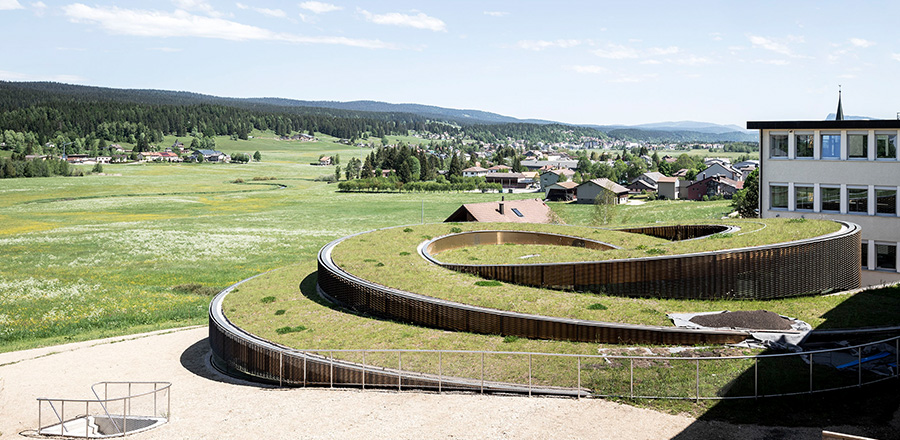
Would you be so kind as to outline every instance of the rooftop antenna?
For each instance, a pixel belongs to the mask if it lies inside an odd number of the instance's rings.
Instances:
[[[839,98],[837,110],[835,120],[839,121],[844,120],[844,116],[842,108],[841,97],[841,86],[839,83]]]

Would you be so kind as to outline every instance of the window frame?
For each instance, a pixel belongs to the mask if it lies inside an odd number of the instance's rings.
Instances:
[[[790,133],[769,133],[769,158],[776,159],[789,159],[789,153]],[[772,153],[775,151],[782,151],[781,149],[777,150],[773,147],[776,146],[775,137],[784,138],[784,146],[783,155],[776,155]]]
[[[897,247],[896,243],[883,242],[879,242],[875,241],[875,270],[892,271],[896,271],[897,267]],[[880,248],[893,249],[893,259],[892,266],[882,266],[879,257],[880,253],[879,252]]]
[[[815,141],[816,137],[814,133],[808,133],[800,132],[794,134],[795,153],[794,156],[795,159],[804,159],[802,160],[814,159],[815,155]],[[809,156],[799,154],[800,150],[800,138],[805,136],[808,140]]]
[[[875,159],[883,161],[897,161],[897,146],[898,136],[897,132],[883,132],[875,131]],[[880,152],[878,142],[880,136],[886,136],[888,141],[893,137],[893,144],[894,154],[890,156],[879,156]]]
[[[821,201],[820,208],[820,212],[840,213],[841,205],[841,196],[840,185],[835,185],[821,184],[820,187],[820,195],[819,200]],[[825,192],[827,190],[837,190],[837,209],[826,209],[825,206],[826,199]]]
[[[875,192],[875,214],[882,216],[897,216],[897,194],[898,192],[897,187],[879,187],[877,186],[874,188]],[[880,212],[880,206],[882,206],[879,202],[879,191],[893,191],[893,195],[892,212]]]
[[[769,209],[774,210],[787,211],[789,207],[789,185],[785,183],[769,183]],[[784,206],[774,206],[775,197],[773,192],[775,188],[782,188],[784,192]]]
[[[842,156],[841,147],[842,137],[841,133],[825,132],[819,133],[819,145],[820,151],[819,158],[822,160],[841,160]],[[825,139],[826,137],[830,138],[837,137],[837,156],[825,156],[825,150],[826,146]]]
[[[847,156],[848,160],[868,160],[868,140],[869,132],[847,132]],[[862,149],[863,147],[863,154],[860,156],[855,156],[851,155],[852,151],[851,141],[856,137],[863,137]]]
[[[868,269],[868,241],[866,240],[862,240],[861,247],[861,267],[864,269]]]
[[[802,211],[809,212],[814,211],[815,207],[815,188],[813,184],[794,184],[794,211]],[[808,202],[805,202],[804,205],[808,205],[808,207],[800,207],[800,191],[808,189],[809,198]]]
[[[847,214],[860,215],[868,215],[868,206],[869,202],[868,197],[868,187],[858,186],[851,186],[847,185],[847,195],[848,199],[847,204]],[[855,191],[862,191],[865,195],[865,202],[863,206],[865,209],[863,211],[850,209],[855,205],[852,202],[855,200],[859,200],[851,197],[851,193]]]

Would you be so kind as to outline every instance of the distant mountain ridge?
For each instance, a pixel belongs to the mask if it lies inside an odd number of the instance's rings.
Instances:
[[[352,117],[358,112],[364,114],[401,115],[414,115],[420,118],[463,124],[558,124],[596,129],[620,139],[655,142],[702,142],[757,141],[756,131],[746,130],[736,125],[722,125],[704,122],[686,121],[650,123],[631,126],[619,125],[574,124],[540,119],[522,119],[474,109],[454,109],[428,105],[407,103],[399,104],[366,100],[344,102],[336,101],[312,101],[270,97],[246,98],[221,97],[191,92],[148,89],[121,89],[50,82],[14,82],[0,81],[0,87],[9,87],[55,93],[83,99],[156,104],[182,105],[215,104],[255,109],[294,108],[306,111],[331,113],[337,116]]]

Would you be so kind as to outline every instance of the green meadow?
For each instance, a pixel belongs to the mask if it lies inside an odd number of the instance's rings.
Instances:
[[[336,143],[326,136],[319,142],[279,141],[271,133],[257,133],[248,141],[217,138],[217,148],[227,153],[261,151],[263,161],[244,164],[104,164],[102,176],[0,179],[0,352],[204,322],[211,293],[240,280],[271,269],[313,260],[319,247],[336,238],[369,229],[406,224],[441,221],[463,203],[497,200],[497,194],[464,193],[418,194],[356,194],[336,192],[336,187],[314,179],[334,172],[334,167],[311,166],[321,154],[339,154],[343,164],[370,151]],[[176,138],[168,137],[162,145],[171,145]]]

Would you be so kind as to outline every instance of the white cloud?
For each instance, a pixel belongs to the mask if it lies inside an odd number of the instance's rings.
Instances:
[[[178,8],[187,11],[199,11],[213,17],[220,17],[224,15],[217,11],[216,11],[214,7],[205,0],[173,0],[173,4]]]
[[[410,27],[428,30],[446,32],[446,24],[438,18],[432,17],[420,12],[416,15],[412,15],[399,13],[374,14],[362,9],[357,10],[365,17],[367,21],[377,24]]]
[[[709,34],[712,40],[715,41],[722,41],[723,39],[722,34],[718,32],[714,32]]]
[[[287,16],[286,12],[280,9],[274,9],[253,7],[240,3],[236,3],[235,6],[239,8],[244,10],[251,9],[261,14],[273,17],[282,18]]]
[[[608,72],[608,69],[602,66],[592,65],[573,65],[571,66],[567,66],[566,69],[574,71],[578,73],[589,74],[596,74]]]
[[[850,38],[850,43],[855,46],[865,48],[871,47],[877,43],[870,41],[860,38]]]
[[[679,48],[675,46],[671,46],[664,48],[651,48],[645,51],[648,55],[654,56],[661,55],[672,55],[680,52]]]
[[[220,39],[232,41],[277,41],[300,44],[332,44],[366,48],[394,48],[392,44],[379,41],[328,36],[307,36],[285,33],[277,33],[261,28],[223,19],[194,15],[182,10],[177,10],[173,13],[158,11],[131,9],[123,9],[116,7],[92,7],[77,3],[62,7],[65,15],[73,22],[95,24],[112,34],[151,37],[194,37]]]
[[[638,58],[639,54],[636,49],[624,46],[612,44],[608,44],[606,48],[593,50],[592,52],[596,55],[602,58],[613,59],[627,59]]]
[[[11,81],[50,81],[72,83],[84,82],[85,78],[75,75],[60,74],[54,75],[33,75],[16,72],[4,71],[0,70],[0,80]]]
[[[703,57],[692,55],[680,58],[673,59],[676,64],[689,65],[691,66],[713,64],[713,60],[706,57]]]
[[[852,79],[857,78],[857,75],[853,74],[842,74],[837,76],[839,77],[837,78]]]
[[[303,9],[308,10],[316,14],[320,14],[330,12],[341,10],[343,9],[343,7],[332,4],[316,1],[306,1],[299,4],[299,7]]]
[[[648,80],[657,78],[659,76],[656,74],[646,74],[642,75],[623,75],[618,77],[610,80],[610,82],[615,83],[636,83],[643,82]]]
[[[651,65],[662,64],[662,62],[658,60],[654,59],[648,59],[643,61],[642,61],[639,63],[644,64]]]
[[[892,53],[891,56],[895,61],[900,61],[900,53]]]
[[[47,8],[47,5],[41,1],[37,1],[30,4],[36,16],[43,16]]]
[[[782,59],[758,59],[751,62],[757,64],[780,65],[786,65],[790,64],[790,62],[786,60]]]
[[[153,48],[149,48],[151,50],[170,53],[176,52],[180,52],[184,49],[179,48],[165,47],[157,47]]]
[[[6,10],[25,9],[17,0],[0,0],[0,10]]]
[[[509,12],[501,11],[484,11],[484,15],[486,15],[496,17],[500,17],[509,15]]]
[[[554,41],[542,40],[522,40],[517,43],[517,46],[522,49],[539,51],[540,50],[551,48],[568,48],[587,43],[585,41],[572,39],[559,39]]]
[[[803,37],[788,36],[786,39],[778,40],[766,37],[753,35],[748,35],[749,40],[754,47],[758,47],[784,55],[791,56],[796,56],[786,43],[799,42],[803,42]]]

